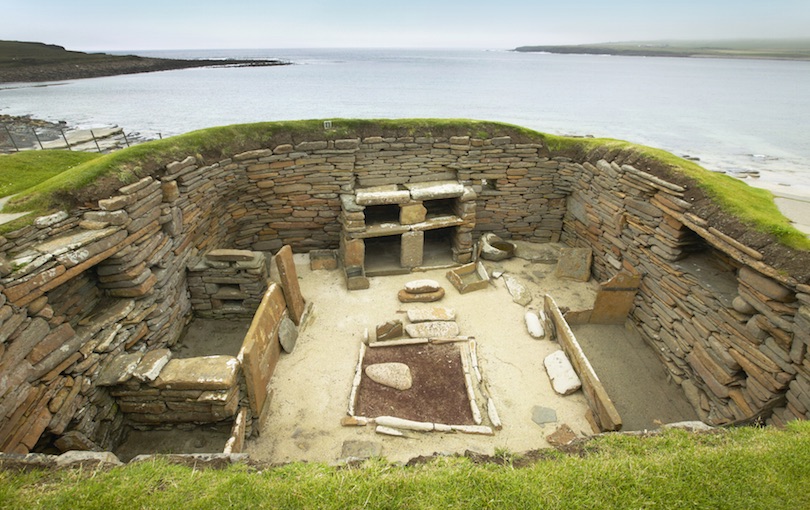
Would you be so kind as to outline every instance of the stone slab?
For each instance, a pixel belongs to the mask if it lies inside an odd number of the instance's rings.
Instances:
[[[633,305],[640,282],[640,276],[630,274],[626,272],[620,272],[608,281],[601,285],[596,297],[592,313],[589,321],[594,324],[624,324]]]
[[[355,201],[357,205],[365,206],[372,205],[403,204],[411,201],[411,193],[407,190],[400,190],[397,185],[387,185],[383,186],[371,187],[356,190],[355,197]]]
[[[135,371],[144,355],[138,351],[134,353],[124,353],[118,356],[106,365],[96,380],[96,386],[111,386],[123,383],[130,379],[134,371]]]
[[[261,416],[268,400],[268,386],[281,352],[281,344],[277,339],[281,321],[284,315],[286,304],[281,287],[273,282],[266,292],[255,314],[245,338],[240,355],[242,363],[250,406],[254,416]]]
[[[416,294],[432,292],[438,291],[442,286],[436,281],[431,279],[420,279],[418,280],[414,280],[406,283],[404,287],[406,292]]]
[[[443,307],[432,307],[430,308],[416,308],[407,310],[408,320],[413,323],[416,323],[432,321],[456,321],[456,313],[455,309]]]
[[[279,327],[279,341],[285,353],[291,353],[295,347],[298,336],[298,329],[294,322],[286,315],[281,321]]]
[[[560,395],[568,395],[578,390],[581,386],[581,382],[570,362],[562,350],[557,350],[547,356],[544,360],[544,365],[552,384],[553,389]]]
[[[300,325],[301,319],[305,310],[305,302],[301,292],[291,247],[285,244],[276,255],[275,259],[288,310],[293,321],[296,325]]]
[[[402,234],[401,245],[401,250],[400,265],[403,267],[412,268],[421,266],[423,262],[424,235],[424,231],[413,231]]]
[[[158,378],[152,384],[159,389],[186,390],[218,390],[229,389],[237,385],[237,375],[239,367],[239,362],[234,356],[220,355],[180,359],[173,359],[166,364]]]
[[[377,341],[384,341],[402,337],[404,333],[403,325],[400,320],[393,320],[376,326],[375,337]]]
[[[101,230],[91,230],[83,231],[49,240],[34,247],[34,249],[40,252],[56,256],[72,250],[76,250],[91,243],[98,241],[119,231],[119,227],[111,227]]]
[[[348,440],[343,443],[340,458],[347,461],[373,458],[382,456],[382,444],[378,442],[359,440]]]
[[[205,257],[209,260],[218,261],[236,262],[239,261],[250,261],[254,259],[255,253],[249,250],[227,249],[215,249],[207,253]]]
[[[410,195],[413,200],[430,200],[460,197],[464,192],[464,186],[457,181],[435,181],[431,182],[409,183],[404,186],[410,191]]]
[[[459,328],[456,322],[452,321],[436,321],[434,322],[425,322],[414,324],[410,324],[405,326],[406,333],[413,338],[440,338],[455,337],[459,335]]]
[[[508,290],[514,302],[522,306],[526,306],[532,301],[532,297],[531,293],[523,283],[517,278],[509,274],[504,274],[503,279]]]
[[[555,273],[557,277],[585,282],[589,280],[591,276],[592,252],[591,248],[562,248],[560,254]]]
[[[445,294],[445,290],[443,288],[439,288],[439,290],[434,292],[420,293],[410,293],[403,289],[399,291],[398,296],[399,301],[403,303],[424,302],[434,302],[443,298]]]
[[[401,206],[399,220],[402,225],[411,225],[423,222],[426,220],[427,209],[420,203],[414,203],[412,204],[405,204]]]
[[[543,425],[547,423],[553,423],[557,421],[557,415],[555,410],[553,409],[541,406],[533,406],[532,411],[532,421],[539,425]]]
[[[153,381],[158,377],[163,367],[170,361],[172,353],[169,349],[158,349],[148,352],[144,355],[137,367],[132,374],[134,378],[142,382]]]

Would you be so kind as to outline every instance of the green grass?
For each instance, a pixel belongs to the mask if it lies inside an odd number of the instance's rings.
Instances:
[[[57,175],[81,164],[96,159],[99,155],[95,153],[64,151],[55,151],[26,151],[0,156],[0,197],[12,195],[30,188]]]
[[[145,175],[153,174],[172,161],[194,155],[204,164],[212,163],[247,150],[271,147],[284,143],[296,144],[303,141],[374,136],[442,136],[467,135],[478,138],[508,135],[521,142],[545,143],[554,155],[575,152],[585,154],[600,146],[619,151],[635,151],[695,180],[718,204],[721,208],[757,230],[774,235],[782,244],[796,249],[810,250],[810,239],[793,227],[777,208],[770,192],[752,187],[732,177],[708,171],[693,162],[685,160],[662,150],[609,139],[568,138],[544,134],[517,126],[499,123],[456,119],[375,119],[369,120],[333,119],[333,129],[324,130],[322,120],[311,120],[234,125],[210,128],[138,145],[79,164],[35,185],[27,183],[18,187],[28,187],[9,203],[4,212],[33,212],[29,218],[61,208],[70,208],[82,201],[76,197],[94,197],[93,188],[101,182],[109,182],[107,187],[129,183]],[[4,158],[0,158],[0,176],[3,172]],[[7,225],[0,227],[0,233],[12,227]],[[95,198],[105,193],[98,191]]]
[[[256,470],[240,464],[224,470],[200,470],[153,461],[107,470],[74,470],[21,473],[0,471],[0,508],[80,509],[85,508],[187,508],[442,508],[638,508],[789,509],[810,508],[810,422],[792,422],[785,430],[748,428],[731,429],[712,434],[691,434],[677,430],[646,438],[612,434],[596,438],[586,446],[582,456],[553,453],[527,467],[516,468],[510,465],[476,464],[466,458],[441,458],[417,467],[394,466],[378,458],[351,469],[299,463]]]

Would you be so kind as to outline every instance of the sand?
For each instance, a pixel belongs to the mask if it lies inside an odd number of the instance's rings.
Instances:
[[[403,462],[420,455],[463,453],[468,450],[491,455],[498,449],[521,452],[550,446],[545,438],[564,422],[580,435],[590,435],[592,430],[585,417],[587,404],[581,391],[565,397],[554,394],[543,366],[543,358],[560,347],[549,339],[537,340],[528,335],[524,322],[525,308],[513,302],[501,279],[494,280],[488,288],[462,295],[446,279],[444,269],[412,274],[371,278],[369,290],[347,292],[341,271],[309,271],[308,255],[296,255],[295,260],[303,295],[312,306],[309,317],[301,331],[294,351],[281,357],[271,382],[272,396],[269,418],[259,438],[248,442],[246,450],[255,460],[277,463],[297,461],[339,462],[344,441],[371,441],[382,445],[382,455],[390,461]],[[493,436],[435,433],[414,433],[410,439],[380,436],[370,427],[341,427],[339,422],[347,413],[348,399],[364,331],[394,318],[408,322],[404,311],[412,307],[430,307],[434,304],[401,304],[395,296],[409,280],[431,278],[441,283],[448,293],[437,305],[455,308],[461,335],[472,335],[477,341],[481,368],[497,404],[504,427]],[[591,307],[598,284],[561,281],[553,276],[554,265],[530,262],[516,258],[496,264],[531,286],[533,300],[529,307],[541,308],[543,293],[550,293],[561,307],[580,309]],[[557,422],[541,426],[532,421],[532,409],[536,405],[556,410]]]

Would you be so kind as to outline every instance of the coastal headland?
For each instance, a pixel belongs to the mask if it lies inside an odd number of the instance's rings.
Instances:
[[[790,60],[810,60],[810,39],[785,39],[781,40],[756,40],[694,41],[678,40],[611,42],[592,44],[568,45],[537,45],[516,47],[513,51],[522,52],[541,52],[559,54],[580,54],[626,56],[667,57],[727,58]]]
[[[41,82],[88,78],[202,67],[259,67],[285,65],[290,63],[278,60],[206,59],[177,59],[153,58],[130,55],[113,55],[102,53],[88,53],[68,50],[61,46],[34,42],[0,41],[0,83],[31,82]]]

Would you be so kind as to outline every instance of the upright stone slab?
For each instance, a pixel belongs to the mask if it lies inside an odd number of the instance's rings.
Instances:
[[[293,321],[296,325],[300,325],[301,318],[304,312],[305,307],[305,303],[301,293],[291,247],[286,245],[280,249],[275,258],[288,310]]]
[[[555,273],[557,277],[578,281],[587,282],[591,276],[592,252],[591,248],[563,248],[561,250]]]
[[[424,231],[413,231],[402,234],[401,251],[401,266],[411,268],[421,266],[423,262],[423,255],[424,235]]]
[[[634,301],[641,279],[639,275],[635,275],[625,272],[621,272],[608,281],[602,284],[597,294],[589,322],[596,324],[623,324],[626,320]]]
[[[268,393],[267,388],[280,355],[281,344],[278,339],[280,326],[286,307],[284,295],[280,286],[274,283],[268,288],[245,337],[240,355],[242,359],[242,363],[250,406],[255,416],[262,417],[267,400]]]

